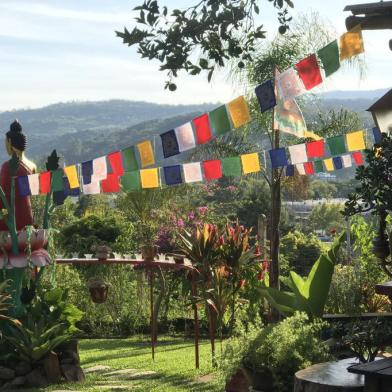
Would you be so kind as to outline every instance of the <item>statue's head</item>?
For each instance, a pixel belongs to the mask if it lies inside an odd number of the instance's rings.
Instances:
[[[10,126],[10,130],[6,134],[6,138],[5,143],[7,152],[10,156],[14,153],[18,153],[20,154],[24,152],[26,148],[27,144],[27,140],[26,136],[23,131],[21,124],[16,119]]]

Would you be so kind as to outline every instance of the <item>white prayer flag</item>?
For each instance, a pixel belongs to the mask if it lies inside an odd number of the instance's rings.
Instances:
[[[351,156],[350,154],[346,154],[341,157],[342,159],[343,167],[346,168],[352,167],[352,163]]]
[[[294,145],[288,147],[290,155],[291,163],[292,164],[303,163],[308,161],[306,148],[306,144],[304,143],[302,144]]]
[[[193,163],[183,164],[184,178],[185,182],[188,183],[197,182],[202,181],[202,173],[201,166],[200,162],[197,162]]]
[[[306,91],[302,82],[294,68],[291,68],[281,73],[276,76],[276,80],[278,91],[279,96],[282,101],[287,101],[292,100],[297,97],[305,93]]]
[[[104,157],[100,157],[93,160],[93,169],[92,182],[94,178],[97,181],[103,180],[107,178],[107,167],[106,156],[102,156]]]
[[[39,173],[35,174],[33,174],[28,176],[29,186],[30,187],[31,195],[38,195],[39,193]]]
[[[178,143],[180,153],[181,152],[186,151],[195,147],[195,140],[193,131],[192,126],[190,122],[187,123],[179,127],[175,128],[175,132]]]
[[[301,163],[302,164],[297,164],[295,165],[297,170],[300,176],[301,175],[306,175],[305,169],[303,164]]]
[[[96,181],[95,181],[88,184],[83,184],[83,188],[82,189],[84,194],[88,195],[92,195],[101,193],[100,187],[100,183]]]

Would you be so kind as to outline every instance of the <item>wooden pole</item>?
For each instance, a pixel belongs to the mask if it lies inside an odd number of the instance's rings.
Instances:
[[[152,356],[153,362],[155,359],[155,328],[154,317],[153,312],[154,314],[153,290],[154,276],[154,272],[151,268],[150,271],[150,324],[151,344]]]
[[[194,322],[194,332],[195,354],[195,368],[199,370],[199,322],[197,306],[196,298],[197,296],[196,273],[197,272],[193,270],[191,273],[192,275],[192,294],[193,298]]]

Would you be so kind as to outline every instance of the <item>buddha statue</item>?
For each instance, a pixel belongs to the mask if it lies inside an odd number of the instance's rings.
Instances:
[[[27,145],[27,139],[19,122],[16,119],[10,126],[10,130],[6,133],[5,144],[6,150],[9,156],[15,156],[19,159],[19,164],[16,172],[16,176],[25,176],[35,173],[36,169],[36,165],[25,157],[25,152]],[[33,225],[33,218],[30,197],[28,196],[21,196],[16,185],[15,200],[15,208],[16,230],[22,230],[25,226]],[[10,202],[11,184],[11,174],[10,161],[6,161],[1,167],[0,172],[0,185],[3,190],[8,201]],[[8,228],[4,220],[0,220],[0,231],[6,231]],[[1,202],[0,207],[4,208]]]

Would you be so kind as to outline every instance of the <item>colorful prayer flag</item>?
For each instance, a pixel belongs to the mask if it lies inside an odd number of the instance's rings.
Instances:
[[[360,166],[364,164],[362,152],[358,151],[353,153],[352,154],[353,159],[354,157],[354,161],[357,166]]]
[[[221,160],[222,164],[222,171],[224,176],[229,177],[237,177],[241,176],[242,172],[241,160],[239,156],[235,156],[237,157],[230,157],[224,158]]]
[[[358,132],[354,132],[346,134],[346,136],[348,151],[352,152],[353,151],[364,150],[366,147],[364,137],[364,132],[362,131],[356,131]]]
[[[304,166],[305,173],[308,175],[313,175],[315,172],[313,164],[313,162],[307,162],[303,164]]]
[[[258,153],[249,153],[251,154],[247,154],[241,155],[241,158],[243,173],[246,174],[258,172],[261,170]]]
[[[137,191],[141,189],[141,183],[140,174],[139,170],[135,170],[137,171],[125,172],[124,176],[120,178],[122,188],[126,191]]]
[[[340,68],[339,49],[337,40],[334,40],[323,48],[318,51],[317,54],[322,63],[326,78],[327,77],[334,73]]]
[[[362,31],[360,25],[359,25],[351,30],[343,34],[340,38],[340,59],[343,60],[348,59],[354,56],[364,52],[364,48],[362,35]]]
[[[352,163],[351,156],[348,154],[342,156],[342,163],[344,168],[348,168],[352,166]]]
[[[311,54],[311,55],[297,63],[296,66],[297,71],[306,89],[309,90],[322,83],[322,78],[318,64],[317,59],[315,54]]]
[[[72,189],[79,188],[80,184],[79,183],[78,175],[76,165],[71,165],[73,166],[68,166],[64,168],[64,172],[68,179],[70,185],[70,189]]]
[[[175,128],[175,132],[177,139],[180,153],[186,151],[195,147],[195,140],[191,123],[189,122],[179,127]]]
[[[65,189],[64,185],[63,176],[63,171],[62,169],[59,169],[52,171],[51,177],[51,181],[52,191],[55,192],[63,191]]]
[[[335,157],[333,157],[333,162],[335,170],[339,170],[343,168],[343,165],[342,158],[339,156]]]
[[[266,111],[271,109],[276,106],[277,103],[275,93],[275,88],[272,80],[269,80],[256,87],[255,92],[257,98],[261,109],[261,112],[266,112]]]
[[[185,182],[188,183],[199,182],[203,180],[201,166],[200,162],[195,162],[191,163],[183,164],[183,169]]]
[[[223,105],[208,113],[211,125],[213,132],[217,135],[221,135],[226,133],[230,131],[231,130],[231,126],[229,118],[227,112],[226,106],[224,105]]]
[[[140,171],[141,183],[143,189],[157,188],[160,186],[158,168],[153,168],[149,169],[145,169]]]
[[[124,171],[127,172],[138,170],[139,166],[137,160],[134,146],[129,146],[131,147],[126,148],[121,151],[122,155],[122,160]]]
[[[315,173],[319,173],[324,172],[324,168],[323,165],[322,160],[317,160],[313,162],[313,165]]]
[[[327,171],[332,171],[334,170],[333,159],[331,158],[327,158],[329,159],[324,159],[324,164]]]
[[[299,175],[306,175],[305,168],[304,169],[304,164],[302,163],[298,164],[295,165],[295,166],[297,170]]]
[[[179,165],[174,165],[172,166],[167,166],[163,168],[164,172],[165,181],[166,185],[177,185],[183,183],[181,171],[181,166]]]
[[[379,144],[380,143],[382,139],[382,135],[380,129],[377,127],[373,127],[372,130],[374,139],[374,143],[377,144]]]
[[[291,164],[287,166],[286,169],[285,175],[288,177],[293,177],[295,173],[294,170],[295,169],[294,165],[291,165]]]
[[[345,139],[343,135],[337,135],[339,136],[335,136],[327,138],[327,142],[330,152],[331,155],[341,155],[345,153],[346,151],[345,143]]]
[[[91,160],[84,162],[81,165],[81,170],[83,182],[83,184],[90,184],[92,179],[93,171],[93,161]]]
[[[178,155],[180,152],[178,143],[175,131],[174,130],[170,130],[160,135],[161,139],[164,158],[168,158],[172,156]]]
[[[76,197],[80,195],[80,187],[75,188],[71,189],[70,186],[69,182],[67,177],[63,177],[64,185],[64,189],[63,193],[65,194],[66,198],[67,196]],[[61,192],[57,192],[55,193],[59,193]]]
[[[88,195],[92,195],[99,194],[101,193],[100,184],[98,181],[94,181],[87,184],[83,184],[82,189],[83,194]]]
[[[323,138],[319,140],[306,143],[306,147],[307,155],[308,159],[317,158],[323,157],[325,154],[325,144]]]
[[[40,173],[39,179],[40,187],[40,193],[43,194],[47,194],[50,192],[51,188],[51,172],[49,171],[44,172]]]
[[[306,147],[305,143],[301,143],[303,144],[293,145],[288,147],[290,155],[290,158],[291,164],[295,164],[300,163],[307,162],[308,160],[307,154]]]
[[[288,165],[288,161],[285,148],[281,147],[283,148],[280,148],[269,150],[269,153],[271,161],[272,168],[282,167]]]
[[[222,177],[222,170],[221,161],[219,160],[209,160],[201,162],[203,166],[204,172],[204,176],[207,181],[218,179]]]
[[[276,80],[277,89],[279,97],[283,102],[292,100],[298,96],[302,95],[305,91],[304,86],[296,71],[292,68],[289,69],[281,73],[277,73]]]
[[[111,153],[107,155],[112,171],[112,173],[115,174],[120,177],[124,174],[124,169],[122,159],[122,155],[120,151],[116,151]]]
[[[155,162],[155,160],[153,148],[150,140],[146,140],[137,144],[137,147],[139,152],[141,164],[143,168],[147,166],[153,165]]]
[[[31,191],[31,195],[38,195],[39,193],[40,186],[40,182],[39,180],[40,174],[38,173],[36,173],[28,176],[30,191]]]
[[[208,114],[203,114],[203,115],[196,118],[192,120],[194,127],[196,135],[197,144],[204,144],[208,142],[212,139],[212,133],[210,127]]]
[[[18,177],[17,178],[18,192],[21,197],[26,197],[32,194],[30,189],[28,176],[20,176]]]
[[[118,193],[120,190],[119,176],[115,173],[111,173],[107,175],[107,178],[101,181],[102,192],[105,193]]]
[[[107,167],[106,156],[101,156],[103,157],[95,158],[93,161],[93,181],[99,181],[105,179],[107,176]]]
[[[234,128],[238,128],[250,122],[251,118],[247,102],[242,95],[227,104],[227,106]]]

